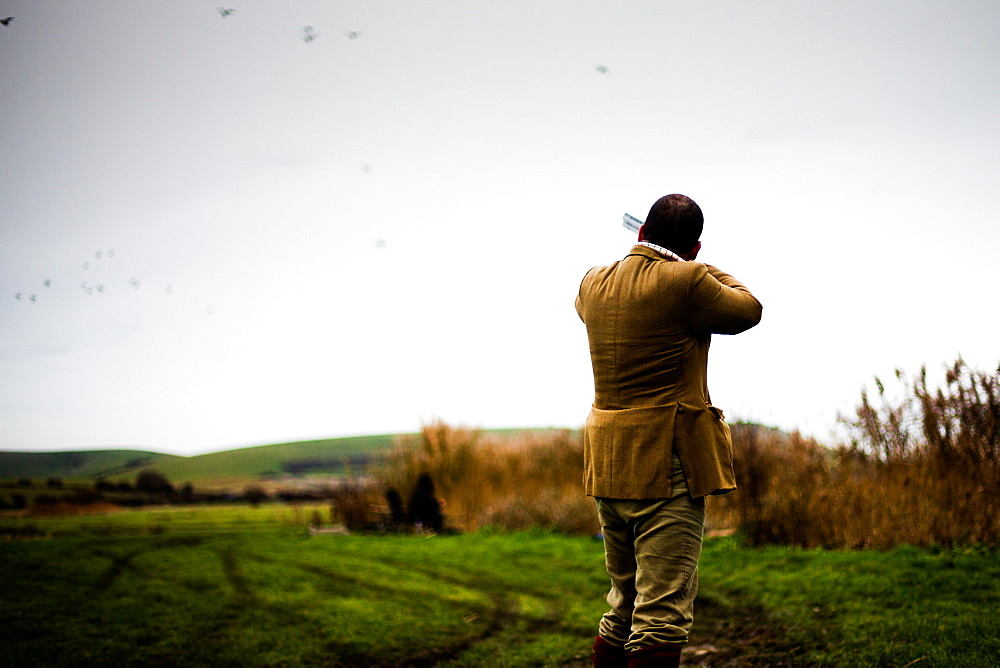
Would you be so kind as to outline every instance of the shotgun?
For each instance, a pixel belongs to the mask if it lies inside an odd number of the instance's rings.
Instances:
[[[625,212],[623,219],[623,226],[633,232],[637,234],[643,222],[632,216],[626,213]]]

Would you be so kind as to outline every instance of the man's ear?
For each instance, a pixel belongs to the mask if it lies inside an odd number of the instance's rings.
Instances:
[[[638,231],[638,241],[641,242],[645,240],[645,235],[644,231],[645,225],[644,223],[643,225],[641,225]]]
[[[697,257],[698,254],[701,249],[702,245],[699,240],[692,249],[687,253],[682,256],[684,260],[690,261],[694,261]]]

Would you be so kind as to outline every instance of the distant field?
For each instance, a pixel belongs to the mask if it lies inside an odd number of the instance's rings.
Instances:
[[[426,537],[413,535],[309,535],[306,527],[316,511],[325,522],[328,508],[267,503],[256,510],[246,506],[138,510],[71,518],[0,518],[0,529],[35,534],[37,539],[0,542],[0,640],[7,665],[73,665],[354,666],[584,666],[607,588],[600,540],[535,531]],[[975,666],[995,666],[1000,655],[1000,622],[995,613],[1000,597],[1000,556],[996,552],[899,549],[889,552],[846,552],[786,548],[746,549],[731,537],[706,540],[695,628],[684,656],[686,665]]]

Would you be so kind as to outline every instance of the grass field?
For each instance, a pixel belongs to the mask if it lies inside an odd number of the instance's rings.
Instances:
[[[67,518],[0,519],[6,529],[33,527],[37,539],[0,542],[0,568],[5,575],[0,604],[0,637],[7,665],[354,665],[469,666],[582,665],[602,612],[607,585],[600,540],[538,532],[495,533],[489,531],[449,536],[308,534],[314,508],[267,504],[257,508],[152,509]],[[684,659],[687,665],[992,666],[1000,655],[1000,625],[995,614],[1000,595],[1000,557],[994,552],[932,552],[903,547],[890,552],[832,552],[786,548],[744,549],[732,537],[708,539],[703,559],[696,626]]]

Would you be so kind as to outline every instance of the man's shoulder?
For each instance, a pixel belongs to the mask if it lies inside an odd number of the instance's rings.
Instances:
[[[606,298],[614,294],[649,295],[660,294],[665,296],[671,293],[675,298],[691,294],[709,273],[705,264],[697,262],[682,262],[630,255],[609,265],[592,267],[584,276],[579,287],[579,298],[586,300],[602,295]]]
[[[585,279],[600,276],[605,276],[615,273],[646,273],[652,268],[656,274],[668,274],[680,280],[687,278],[697,279],[708,273],[708,267],[704,263],[693,261],[678,261],[665,258],[657,254],[651,255],[644,253],[630,253],[623,258],[608,265],[601,265],[593,267],[585,273]]]

